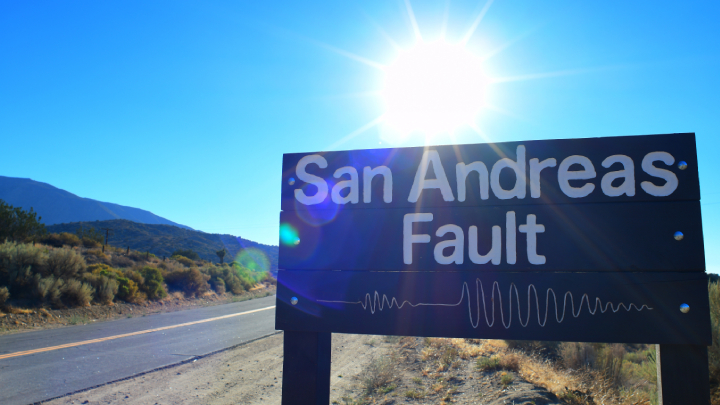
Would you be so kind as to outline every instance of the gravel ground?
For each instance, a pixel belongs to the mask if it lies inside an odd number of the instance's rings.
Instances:
[[[48,402],[53,405],[66,404],[279,404],[281,400],[282,370],[282,333],[189,363],[147,374]],[[382,343],[382,337],[334,334],[333,341],[331,391],[331,401],[337,401],[350,390],[355,382],[350,376],[357,375],[372,358],[383,356],[391,345]]]

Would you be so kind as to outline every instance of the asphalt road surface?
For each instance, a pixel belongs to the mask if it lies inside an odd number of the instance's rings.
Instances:
[[[241,302],[189,310],[48,330],[15,334],[0,337],[0,404],[9,405],[34,403],[177,363],[274,333],[275,296]],[[75,344],[89,340],[97,341],[79,345]],[[158,328],[162,330],[146,332]]]

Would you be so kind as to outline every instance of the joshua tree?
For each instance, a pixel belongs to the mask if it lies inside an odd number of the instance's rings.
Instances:
[[[227,252],[225,248],[223,248],[223,249],[216,252],[217,255],[220,259],[222,265],[224,262],[224,256],[225,256]]]

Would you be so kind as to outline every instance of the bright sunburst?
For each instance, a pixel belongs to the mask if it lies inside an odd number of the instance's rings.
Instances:
[[[402,134],[408,134],[418,132],[427,135],[451,132],[464,125],[472,125],[474,118],[483,106],[486,82],[480,58],[467,51],[464,47],[442,41],[432,43],[420,42],[411,49],[401,51],[396,60],[385,68],[385,80],[382,92],[385,108],[384,123]]]
[[[537,79],[581,73],[588,70],[568,70],[555,72],[535,73],[512,77],[486,77],[482,63],[516,41],[511,41],[480,57],[467,49],[466,45],[472,37],[494,1],[487,1],[462,38],[455,43],[444,41],[447,22],[447,8],[442,24],[441,41],[424,41],[409,0],[404,0],[415,37],[415,44],[407,48],[401,47],[379,27],[377,27],[394,48],[398,49],[398,56],[389,63],[377,62],[327,44],[312,41],[318,45],[355,61],[380,70],[384,73],[382,89],[367,94],[380,94],[384,108],[383,114],[364,124],[327,148],[331,151],[372,128],[379,127],[380,139],[394,145],[402,144],[410,138],[419,135],[423,136],[426,144],[442,143],[446,140],[455,141],[456,131],[468,126],[486,141],[492,140],[480,128],[476,120],[481,111],[487,110],[515,117],[512,113],[497,107],[487,98],[489,86],[502,83]]]

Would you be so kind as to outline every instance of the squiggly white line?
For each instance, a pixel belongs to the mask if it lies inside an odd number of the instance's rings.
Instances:
[[[493,284],[491,297],[492,321],[488,317],[484,287],[480,279],[476,279],[477,301],[477,318],[473,321],[472,310],[472,303],[468,284],[464,281],[460,300],[454,304],[432,303],[418,303],[414,304],[406,300],[399,303],[395,297],[389,299],[384,293],[381,298],[377,290],[373,295],[366,293],[364,300],[354,301],[317,300],[318,302],[352,304],[361,305],[365,311],[369,308],[373,315],[378,309],[382,312],[387,304],[388,309],[395,307],[400,309],[407,305],[412,307],[425,306],[438,306],[453,307],[461,305],[467,294],[469,319],[474,329],[480,325],[480,297],[482,296],[483,311],[488,327],[492,327],[495,322],[495,290],[498,294],[502,325],[507,329],[511,327],[512,319],[512,295],[514,290],[518,308],[518,319],[523,328],[528,326],[531,315],[531,293],[534,292],[537,310],[538,324],[543,328],[546,324],[548,319],[549,303],[550,294],[552,294],[555,306],[555,319],[560,324],[565,318],[568,296],[570,300],[572,317],[577,318],[582,311],[583,305],[586,301],[588,311],[591,315],[595,315],[598,309],[604,314],[609,308],[614,314],[622,308],[629,312],[633,308],[638,311],[645,309],[654,310],[645,304],[639,307],[633,303],[627,305],[621,302],[616,305],[608,301],[604,305],[598,296],[595,300],[595,306],[591,308],[590,298],[586,293],[582,295],[577,312],[575,309],[575,305],[572,293],[568,290],[563,297],[562,317],[560,316],[556,293],[552,288],[548,288],[546,294],[546,307],[544,319],[541,320],[538,292],[533,284],[528,285],[528,309],[526,321],[523,323],[520,308],[519,290],[513,282],[509,289],[509,317],[506,324],[503,310],[502,297],[499,284],[496,280]]]

